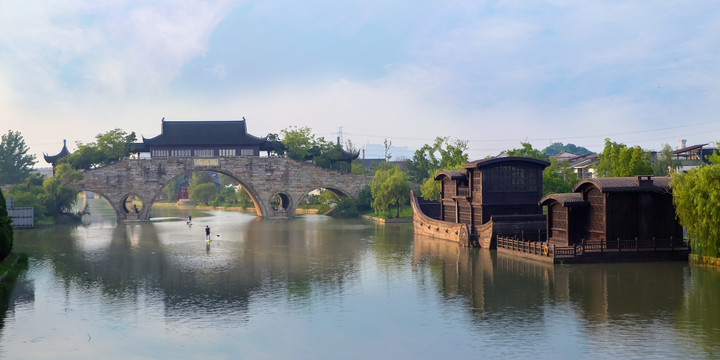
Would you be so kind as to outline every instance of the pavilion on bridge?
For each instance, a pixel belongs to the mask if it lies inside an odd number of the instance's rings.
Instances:
[[[142,138],[143,142],[134,144],[133,150],[140,158],[157,157],[222,157],[245,156],[259,156],[261,146],[268,141],[266,137],[261,138],[248,134],[245,119],[230,121],[166,121],[163,117],[161,134],[151,138]]]

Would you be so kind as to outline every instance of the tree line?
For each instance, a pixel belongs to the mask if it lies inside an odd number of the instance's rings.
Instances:
[[[415,188],[427,199],[439,199],[440,183],[433,180],[438,171],[462,169],[462,164],[468,162],[467,142],[438,136],[433,143],[424,145],[404,164],[391,164],[386,138],[386,161],[367,171],[358,159],[349,164],[343,160],[343,151],[355,152],[350,141],[344,146],[315,136],[310,128],[292,126],[276,134],[269,134],[264,149],[272,156],[286,156],[297,161],[310,162],[318,166],[354,173],[374,173],[374,180],[357,199],[323,200],[342,214],[352,216],[360,212],[371,210],[377,215],[387,217],[400,216],[401,210],[409,204],[409,189]],[[694,251],[715,256],[720,255],[720,178],[720,161],[716,155],[706,164],[685,173],[675,173],[679,166],[670,146],[666,143],[651,163],[649,153],[638,146],[629,146],[606,139],[603,150],[598,156],[597,176],[623,177],[650,174],[666,176],[672,174],[673,197],[680,222],[688,231]],[[65,185],[82,177],[78,171],[112,163],[128,156],[136,136],[119,129],[96,135],[96,141],[87,144],[77,143],[78,149],[58,163],[53,178],[44,179],[31,169],[36,162],[34,156],[27,154],[28,150],[20,133],[11,130],[2,136],[0,147],[0,183],[15,183],[8,193],[19,206],[32,206],[36,208],[36,218],[43,222],[60,214],[69,215],[76,194]],[[565,151],[580,155],[590,153],[586,148],[570,144],[555,143],[542,150],[535,149],[528,143],[521,143],[521,147],[504,151],[507,156],[519,156],[546,160],[551,163],[543,172],[544,193],[570,192],[579,179],[567,162],[559,162],[549,157]],[[243,188],[221,179],[222,186],[209,185],[202,175],[191,176],[191,197],[204,204],[220,206],[237,205],[247,207],[252,200]],[[177,183],[168,184],[169,192],[175,191]]]

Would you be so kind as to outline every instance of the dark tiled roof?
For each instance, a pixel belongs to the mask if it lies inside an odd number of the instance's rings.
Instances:
[[[149,152],[150,150],[148,144],[144,143],[133,143],[131,147],[131,152]]]
[[[446,177],[451,178],[449,179],[456,180],[465,179],[466,177],[466,171],[449,170],[445,170],[439,172],[435,175],[434,180],[441,180]]]
[[[687,147],[676,150],[673,151],[674,154],[679,154],[687,152],[704,147],[705,146],[709,144],[707,143],[705,144],[700,144]]]
[[[143,137],[143,143],[150,145],[259,145],[266,141],[266,138],[260,138],[247,134],[245,120],[240,120],[236,121],[162,121],[162,133],[155,137],[147,139]]]
[[[59,153],[55,155],[50,156],[52,155],[43,154],[44,158],[47,163],[54,164],[59,160],[64,157],[70,155],[70,153],[67,148],[66,145],[66,140],[63,140],[63,147]]]
[[[539,203],[540,206],[547,205],[551,201],[555,201],[559,202],[563,206],[567,207],[576,206],[583,206],[589,204],[585,201],[584,201],[581,193],[556,193],[554,194],[549,194],[541,199]]]
[[[593,185],[603,192],[636,192],[645,191],[666,192],[670,192],[670,177],[637,176],[639,177],[611,177],[587,179],[583,180],[574,186],[573,191],[577,191],[581,188],[586,186]]]
[[[479,168],[491,165],[502,164],[509,165],[515,163],[519,163],[534,164],[539,166],[546,167],[551,164],[549,162],[532,158],[518,157],[497,157],[493,158],[478,160],[461,165],[467,169]]]

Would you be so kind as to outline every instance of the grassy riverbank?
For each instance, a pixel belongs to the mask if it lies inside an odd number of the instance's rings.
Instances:
[[[374,210],[369,210],[364,212],[360,214],[361,217],[379,222],[380,223],[403,223],[412,222],[413,213],[411,207],[408,206],[401,209],[399,218],[394,216],[396,214],[394,211],[392,217],[385,216],[376,214]]]
[[[4,259],[0,264],[0,293],[4,293],[11,290],[20,271],[26,269],[28,264],[28,258],[26,254],[18,254],[12,253]]]
[[[28,258],[26,254],[18,254],[12,253],[4,259],[0,264],[0,282],[4,281],[6,277],[16,277],[20,270],[26,268],[28,262]]]

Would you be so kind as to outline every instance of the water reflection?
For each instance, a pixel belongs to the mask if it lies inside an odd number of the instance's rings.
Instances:
[[[493,332],[514,339],[519,328],[536,328],[539,333],[549,329],[562,332],[552,336],[535,333],[558,348],[580,356],[590,348],[605,353],[608,349],[644,357],[676,355],[714,357],[720,349],[720,274],[713,270],[689,267],[682,262],[578,265],[551,265],[482,249],[469,251],[456,244],[416,235],[414,239],[413,266],[417,271],[428,268],[446,300],[462,297],[464,303],[462,307],[471,313],[478,329]],[[527,339],[535,345],[538,339]],[[658,342],[656,338],[666,338]]]
[[[359,229],[368,229],[373,225],[360,222],[335,227],[327,224],[327,218],[289,220],[282,224],[282,230],[278,231],[278,221],[248,217],[233,225],[223,225],[217,218],[207,219],[216,235],[208,248],[200,236],[202,227],[189,227],[173,222],[161,223],[119,224],[114,227],[62,227],[38,231],[22,240],[35,255],[47,263],[64,286],[76,285],[85,288],[98,288],[111,302],[137,302],[137,294],[147,292],[161,295],[168,319],[193,317],[199,318],[208,313],[242,316],[248,307],[249,299],[256,293],[266,296],[279,296],[300,303],[324,293],[342,293],[345,283],[357,277],[362,247],[368,247],[368,241],[342,241]],[[376,246],[393,246],[380,241]],[[53,238],[53,242],[41,241],[49,236]],[[405,240],[404,245],[408,252],[410,248]]]
[[[411,225],[385,226],[362,220],[337,220],[317,215],[281,221],[260,219],[251,214],[209,211],[194,214],[192,227],[181,221],[113,225],[102,224],[21,231],[16,238],[16,249],[31,255],[30,270],[20,278],[9,303],[6,326],[0,339],[0,357],[41,357],[46,351],[82,349],[67,358],[98,357],[112,353],[130,357],[148,357],[156,352],[164,357],[244,358],[345,358],[351,348],[358,358],[428,358],[482,355],[490,357],[584,358],[711,357],[720,350],[720,277],[717,272],[676,263],[618,264],[554,266],[481,249],[470,249],[413,234]],[[204,225],[211,227],[213,239],[208,250],[204,240]]]

